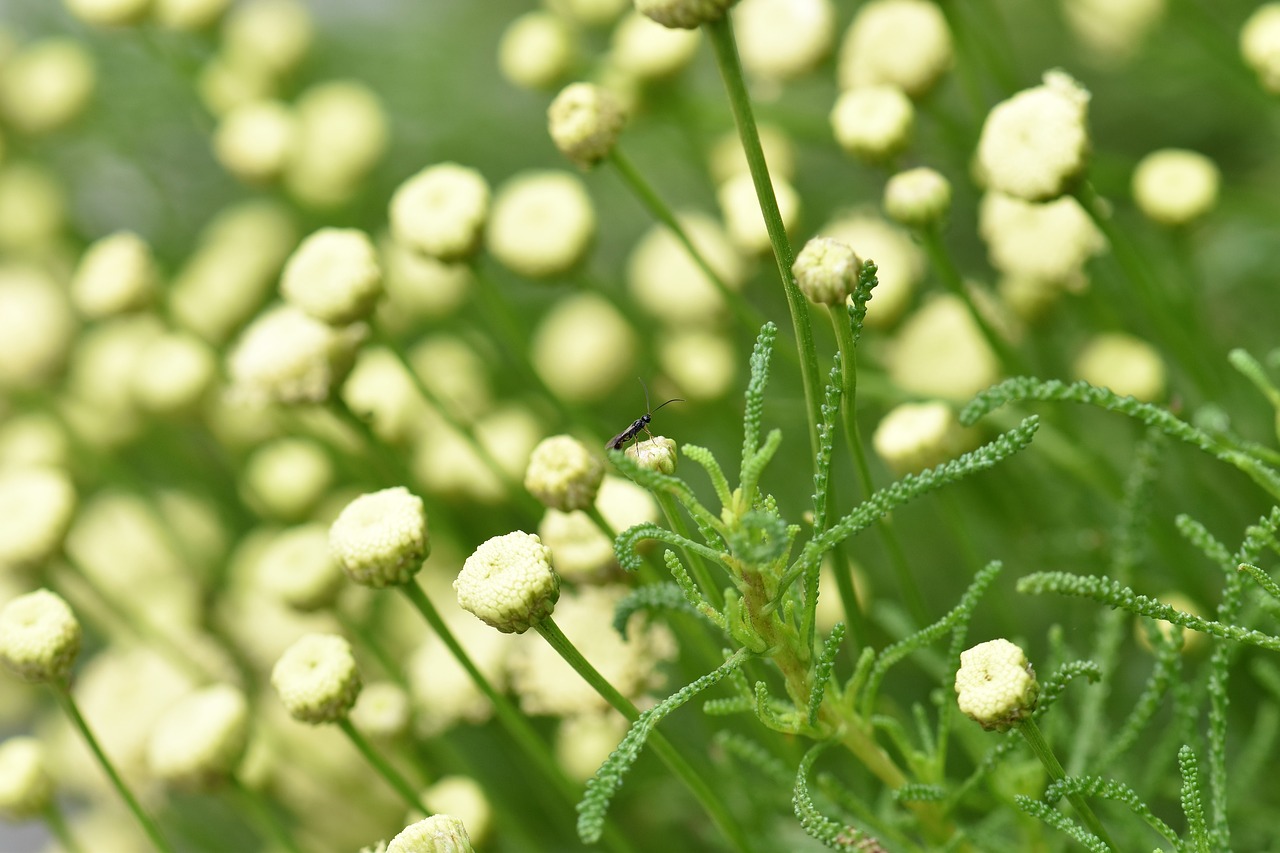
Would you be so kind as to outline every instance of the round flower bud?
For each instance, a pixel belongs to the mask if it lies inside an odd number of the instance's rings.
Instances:
[[[306,238],[288,260],[282,274],[280,289],[284,298],[313,317],[331,325],[340,326],[367,317],[382,291],[382,274],[376,250],[368,235],[357,229],[322,228]]]
[[[888,368],[889,375],[899,388],[910,393],[961,403],[994,383],[1000,376],[999,362],[962,300],[951,294],[939,294],[925,302],[903,325],[893,346]]]
[[[465,264],[449,264],[422,253],[388,235],[379,242],[384,270],[386,298],[382,304],[379,320],[395,331],[405,330],[419,320],[442,318],[455,313],[467,299],[472,283],[472,273]]]
[[[136,23],[145,16],[151,4],[151,0],[64,0],[64,5],[73,16],[90,25],[103,26],[121,26]]]
[[[1045,73],[1042,85],[1021,91],[992,109],[985,121],[978,144],[977,165],[989,188],[1026,200],[1040,201],[1053,199],[1063,194],[1084,169],[1089,149],[1086,121],[1089,92],[1065,72],[1054,70]]]
[[[625,717],[611,709],[607,711],[578,713],[561,719],[556,735],[555,752],[557,760],[570,778],[582,784],[592,778],[597,770],[616,748],[628,732],[628,723]]]
[[[148,303],[157,287],[158,273],[149,244],[132,232],[122,231],[96,241],[86,249],[71,281],[70,290],[72,301],[79,312],[85,317],[98,318],[142,308]]]
[[[576,52],[574,33],[562,17],[548,11],[536,10],[521,15],[513,20],[504,31],[499,43],[498,60],[499,68],[506,80],[519,87],[529,89],[546,89],[554,85],[570,72]]]
[[[16,822],[39,817],[53,801],[53,784],[46,768],[44,749],[39,741],[30,737],[12,737],[0,744],[0,816],[6,820]]]
[[[80,625],[68,604],[57,594],[45,588],[11,599],[0,612],[0,661],[22,679],[31,682],[45,682],[62,680],[67,676],[81,647],[82,633]]]
[[[734,15],[735,32],[743,67],[749,74],[767,80],[785,81],[799,77],[816,68],[829,53],[835,38],[836,10],[832,0],[742,0]]]
[[[284,437],[266,443],[253,452],[246,463],[241,483],[245,501],[264,517],[294,522],[307,515],[326,494],[334,479],[333,464],[323,449],[315,442],[307,438]]]
[[[928,91],[951,65],[953,56],[952,38],[943,13],[936,4],[925,0],[872,0],[860,8],[844,37],[839,53],[837,75],[840,87],[846,89],[869,85],[887,84],[898,87],[912,97],[919,97]]]
[[[345,584],[345,577],[330,550],[328,527],[319,523],[310,523],[281,532],[268,543],[257,560],[261,585],[290,607],[301,612],[310,612],[330,607]]]
[[[405,689],[392,682],[382,681],[365,685],[350,714],[351,722],[361,733],[371,738],[382,740],[392,740],[404,734],[408,729],[411,719],[410,699]]]
[[[732,388],[737,371],[739,356],[734,344],[722,333],[693,327],[685,329],[670,330],[658,343],[658,359],[663,372],[675,383],[681,396],[692,401],[721,399]]]
[[[676,446],[674,440],[659,435],[641,442],[636,443],[626,448],[625,453],[641,467],[664,474],[673,474],[677,465]]]
[[[489,209],[490,195],[487,182],[479,172],[453,163],[443,163],[426,168],[404,182],[395,192],[390,203],[389,217],[393,235],[397,241],[418,251],[443,261],[455,261],[465,259],[477,249]]]
[[[70,478],[61,471],[49,468],[13,468],[0,473],[0,570],[29,569],[42,565],[61,548],[76,506],[76,492]]]
[[[577,583],[598,580],[617,565],[612,542],[585,511],[563,512],[550,508],[543,516],[538,525],[538,537],[551,551],[553,568],[560,577]]]
[[[890,178],[885,187],[883,206],[889,217],[906,226],[919,228],[931,225],[940,220],[950,207],[952,192],[950,182],[937,171],[926,167],[920,167],[895,174]]]
[[[525,488],[547,507],[567,512],[587,508],[593,504],[604,473],[603,461],[578,440],[568,435],[558,435],[543,440],[535,448],[529,460],[524,479]]]
[[[364,83],[350,80],[338,80],[312,86],[299,97],[295,105],[298,129],[294,149],[286,164],[284,182],[291,195],[308,206],[324,208],[346,203],[358,192],[364,179],[384,154],[389,141],[388,116],[379,96]]]
[[[221,118],[213,135],[213,148],[216,159],[231,174],[247,183],[265,183],[277,179],[283,172],[294,147],[297,131],[297,120],[293,110],[289,105],[273,100],[256,100],[233,107]]]
[[[912,103],[901,89],[890,85],[869,85],[847,90],[840,95],[830,115],[830,121],[837,143],[849,154],[874,163],[889,159],[904,149],[909,143],[914,126],[915,115]]]
[[[740,174],[730,179],[718,188],[717,197],[730,237],[739,248],[751,254],[763,254],[769,252],[772,245],[752,177],[748,174]],[[772,181],[774,194],[784,227],[788,231],[792,229],[799,217],[800,199],[794,188],[787,181],[775,176]]]
[[[252,400],[287,403],[324,402],[350,369],[356,346],[364,336],[364,330],[357,325],[340,330],[313,318],[294,306],[282,305],[267,310],[247,327],[228,357],[228,369],[234,392]]]
[[[842,305],[856,289],[862,262],[848,245],[837,240],[825,237],[815,237],[807,242],[793,263],[792,271],[798,287],[811,302],[835,306]]]
[[[581,181],[573,174],[550,171],[533,171],[520,174],[508,181],[497,194],[486,238],[487,248],[500,262],[517,274],[537,279],[554,278],[568,273],[584,258],[595,236],[596,218],[591,201]]]
[[[987,192],[979,206],[979,233],[986,242],[992,266],[1008,275],[1069,285],[1082,277],[1084,264],[1106,248],[1105,238],[1075,198],[1066,196],[1047,203],[1029,202],[1000,193]]]
[[[165,333],[153,339],[142,348],[131,382],[132,397],[139,407],[153,413],[165,415],[189,412],[202,402],[217,377],[216,357],[212,348],[194,336],[184,333]]]
[[[207,790],[222,784],[232,775],[244,752],[248,734],[248,706],[244,694],[237,688],[224,684],[218,684],[195,691],[175,704],[156,721],[147,744],[147,759],[152,772],[159,779],[178,788],[194,790]]]
[[[271,681],[288,713],[297,720],[311,724],[329,723],[345,719],[356,701],[361,688],[361,680],[350,644],[342,637],[330,634],[306,634],[286,649],[273,668]]]
[[[153,15],[160,26],[181,31],[198,31],[214,24],[230,4],[230,0],[152,0],[154,5]]]
[[[457,816],[469,829],[470,834],[476,843],[482,843],[488,834],[492,818],[492,809],[482,787],[471,777],[459,775],[443,776],[423,792],[421,798],[424,805],[432,812]]]
[[[720,19],[737,0],[636,0],[635,5],[637,10],[658,23],[670,28],[696,29],[703,24]]]
[[[871,328],[887,328],[897,321],[910,303],[916,288],[924,275],[926,265],[923,253],[908,232],[878,217],[859,214],[840,218],[828,223],[819,231],[825,236],[847,244],[862,258],[873,260],[877,265],[878,284],[868,305],[866,325]]]
[[[796,156],[795,147],[787,132],[775,125],[763,123],[758,126],[758,135],[771,177],[783,178],[789,181],[794,178]],[[734,130],[722,135],[715,141],[708,158],[708,167],[715,185],[720,185],[739,174],[751,174],[740,138]]]
[[[0,249],[10,249],[28,255],[45,248],[53,248],[52,243],[62,238],[67,219],[67,198],[61,183],[44,167],[29,161],[15,161],[0,169]]]
[[[961,452],[966,442],[961,426],[952,408],[947,403],[935,402],[901,404],[890,411],[875,430],[872,441],[874,449],[894,474],[899,475],[918,472],[950,460]]]
[[[74,317],[60,286],[49,274],[35,267],[0,267],[0,388],[30,388],[43,384],[55,376],[64,363],[75,333]]]
[[[668,325],[703,327],[726,312],[725,300],[712,280],[666,226],[655,223],[632,249],[627,265],[627,287],[630,295],[642,309]],[[682,228],[708,265],[730,289],[740,289],[747,274],[747,265],[718,222],[702,213],[681,213],[676,216]]]
[[[266,101],[278,96],[278,81],[267,69],[247,62],[231,58],[225,51],[211,57],[202,67],[197,78],[197,87],[201,100],[212,115],[220,118],[233,110],[251,103]]]
[[[569,402],[582,402],[602,399],[631,371],[637,346],[636,335],[629,323],[609,301],[595,293],[587,292],[570,296],[557,303],[540,322],[535,330],[531,344],[531,360],[538,374],[557,397]]]
[[[392,839],[386,849],[386,853],[475,853],[470,838],[462,821],[447,814],[435,814],[404,829]]]
[[[1121,396],[1131,396],[1143,402],[1156,402],[1164,396],[1166,387],[1166,370],[1163,359],[1149,343],[1124,333],[1104,333],[1094,337],[1075,360],[1073,372],[1076,377],[1099,387],[1105,387]]]
[[[1214,207],[1217,201],[1221,175],[1217,166],[1208,157],[1193,151],[1174,149],[1164,149],[1147,155],[1139,163],[1132,178],[1132,190],[1135,201],[1146,216],[1155,221],[1168,226],[1184,225],[1204,215]]]
[[[1142,49],[1149,33],[1165,15],[1168,4],[1163,0],[1068,0],[1061,5],[1063,17],[1073,34],[1084,46],[1100,66],[1115,67],[1128,61]]]
[[[665,28],[639,12],[631,11],[615,27],[612,34],[609,58],[614,67],[639,80],[660,80],[676,74],[691,62],[700,41],[700,33],[696,30],[676,30]]]
[[[1258,76],[1264,88],[1273,93],[1280,93],[1280,3],[1273,2],[1260,5],[1245,22],[1240,32],[1240,50],[1245,61]]]
[[[505,633],[523,633],[550,615],[560,594],[560,579],[550,565],[550,551],[536,535],[516,531],[505,535],[493,537],[481,544],[465,562],[453,584],[460,605],[489,625]]]
[[[622,106],[615,95],[606,89],[591,83],[574,83],[561,90],[548,109],[549,132],[557,148],[573,163],[583,169],[589,169],[608,156],[622,131],[626,118]]]
[[[5,59],[4,72],[0,77],[0,108],[12,127],[29,134],[46,133],[63,127],[80,114],[88,103],[95,84],[95,71],[90,57],[83,44],[69,38],[49,38],[29,44]]]
[[[238,4],[229,13],[223,23],[221,34],[221,51],[235,63],[255,67],[275,76],[283,75],[294,69],[306,55],[312,41],[314,26],[307,5],[299,0],[255,0],[255,2]]]
[[[20,468],[62,468],[69,466],[71,456],[69,439],[67,431],[58,418],[47,412],[32,412],[8,414],[0,425],[0,470]],[[8,541],[9,533],[0,532],[0,541]],[[7,509],[0,508],[0,519],[7,513]],[[0,564],[5,564],[4,559],[0,557]]]
[[[344,509],[330,527],[329,538],[331,552],[349,578],[359,584],[375,587],[407,583],[420,569],[430,550],[427,517],[422,499],[401,486],[359,496]]]
[[[996,639],[975,646],[961,653],[960,666],[955,678],[955,689],[960,710],[988,730],[1006,730],[1027,716],[1034,710],[1039,690],[1034,671],[1021,648],[1007,640]]]

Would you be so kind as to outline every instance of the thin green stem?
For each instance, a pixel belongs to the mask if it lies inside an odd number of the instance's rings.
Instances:
[[[1032,717],[1026,717],[1015,726],[1044,767],[1052,780],[1061,781],[1066,778],[1065,771]],[[1105,829],[1084,798],[1079,793],[1068,793],[1067,797],[1089,830],[1113,850],[1121,850],[1111,840]]]
[[[685,759],[681,753],[656,729],[649,736],[648,741],[667,766],[678,776],[703,807],[721,831],[738,851],[747,851],[753,849],[745,833],[716,792]],[[606,701],[633,723],[639,718],[640,712],[632,702],[609,683],[583,656],[549,616],[536,626],[537,630],[565,661],[571,665]]]
[[[113,785],[124,801],[156,849],[165,853],[174,853],[174,849],[160,832],[158,826],[144,810],[106,755],[81,714],[70,692],[69,685],[65,680],[51,684],[56,700],[73,725],[79,732]]]
[[[718,610],[722,609],[724,604],[723,590],[721,585],[717,584],[701,555],[690,549],[682,549],[686,563],[693,578],[712,607]],[[672,530],[685,539],[692,541],[689,528],[675,500],[669,493],[653,493]]]
[[[349,720],[344,718],[338,721],[338,726],[347,736],[358,750],[376,771],[399,795],[411,811],[425,811],[419,795],[405,778],[373,748],[368,741]]]
[[[292,833],[269,803],[265,801],[259,792],[245,785],[241,779],[233,773],[228,779],[228,783],[238,803],[243,809],[251,814],[261,830],[278,844],[280,848],[291,853],[302,853]]]
[[[794,258],[777,203],[746,87],[729,15],[703,26],[712,45],[733,112],[769,235],[780,277],[786,297],[799,350],[812,457],[817,456],[821,393],[816,351],[807,303],[796,283],[791,269]]]
[[[390,680],[402,688],[407,688],[408,684],[402,669],[396,663],[374,633],[358,620],[341,611],[336,605],[330,610],[345,632],[357,639],[372,656]]]
[[[62,811],[56,801],[51,801],[47,807],[42,811],[41,815],[52,834],[57,840],[64,853],[83,853],[83,849],[73,835]]]
[[[366,458],[378,481],[383,485],[391,486],[406,481],[405,464],[375,432],[368,420],[352,410],[340,395],[334,395],[329,404],[328,409],[338,420],[346,425],[359,435],[369,455]]]
[[[611,542],[617,538],[618,533],[603,515],[596,505],[593,503],[584,510],[602,533],[609,538]]]

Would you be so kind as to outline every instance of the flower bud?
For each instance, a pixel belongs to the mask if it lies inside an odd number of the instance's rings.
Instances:
[[[743,0],[734,14],[735,34],[744,70],[754,77],[769,81],[784,81],[797,78],[813,70],[830,52],[836,33],[836,9],[832,0]]]
[[[529,460],[524,479],[525,488],[546,506],[566,512],[588,508],[593,504],[604,473],[603,461],[578,440],[568,435],[559,435],[545,439],[536,446]]]
[[[178,788],[194,790],[207,790],[222,784],[232,775],[244,752],[248,733],[248,705],[243,692],[229,685],[217,684],[194,692],[171,707],[154,725],[147,746],[148,763],[156,777]]]
[[[1065,72],[1054,70],[1045,73],[1042,85],[1019,92],[994,107],[986,118],[978,144],[977,165],[989,188],[1027,201],[1046,201],[1062,195],[1085,168],[1089,147],[1086,117],[1090,93]]]
[[[873,292],[865,322],[868,328],[884,329],[893,325],[912,302],[917,286],[923,278],[926,265],[923,252],[907,231],[877,216],[858,214],[841,217],[820,228],[821,234],[849,245],[861,258],[873,260],[877,265],[878,283]]]
[[[944,402],[934,402],[901,404],[890,411],[879,424],[873,436],[873,447],[889,468],[897,475],[917,472],[950,460],[960,453],[966,443],[961,426],[952,408]]]
[[[467,560],[453,584],[460,605],[489,625],[505,633],[523,633],[550,615],[560,594],[560,579],[550,565],[550,551],[536,535],[516,531],[505,535],[494,537],[481,544]]]
[[[942,11],[936,4],[925,0],[872,0],[860,7],[843,40],[839,51],[837,75],[841,89],[885,84],[897,87],[913,98],[925,94],[951,66],[953,57],[952,38]]]
[[[1208,157],[1193,151],[1174,149],[1164,149],[1147,155],[1139,163],[1132,178],[1132,190],[1135,201],[1144,214],[1152,220],[1168,226],[1179,226],[1187,224],[1209,212],[1216,205],[1221,177],[1219,169]]]
[[[469,776],[449,775],[440,778],[422,793],[421,799],[425,807],[432,812],[453,815],[459,818],[468,830],[475,843],[483,843],[489,831],[492,820],[492,808],[481,785]]]
[[[732,177],[718,188],[717,197],[730,237],[739,248],[751,254],[762,254],[768,252],[772,245],[752,176],[744,173]],[[775,176],[771,181],[779,212],[785,229],[790,231],[797,222],[800,212],[800,197],[789,182]]]
[[[937,223],[945,214],[950,206],[952,194],[951,185],[943,175],[933,169],[921,167],[894,174],[886,184],[883,206],[889,217],[908,227],[921,228]]]
[[[153,16],[161,26],[175,30],[192,32],[204,29],[214,24],[230,4],[230,0],[153,0],[154,7]]]
[[[246,502],[264,517],[289,522],[299,521],[311,512],[329,490],[334,478],[333,463],[322,447],[309,438],[285,437],[272,440],[255,450],[247,461],[241,480],[241,490]]]
[[[1105,387],[1121,396],[1131,396],[1143,402],[1159,401],[1164,395],[1166,388],[1166,368],[1162,358],[1152,345],[1136,337],[1123,333],[1103,333],[1094,337],[1075,360],[1073,371],[1075,376],[1099,387]]]
[[[284,75],[296,68],[306,55],[313,40],[314,23],[307,5],[301,0],[255,0],[255,2],[238,4],[229,12],[222,26],[221,43],[223,53],[235,63],[260,69],[274,76]]]
[[[613,66],[638,80],[659,80],[673,76],[689,64],[696,52],[701,34],[696,30],[677,30],[666,28],[636,11],[631,11],[614,27],[609,57]]]
[[[96,241],[85,250],[71,282],[70,293],[77,310],[85,317],[98,318],[143,308],[150,300],[158,284],[158,271],[149,245],[135,233],[122,231]]]
[[[20,131],[31,134],[42,134],[56,130],[68,124],[81,113],[88,103],[95,85],[95,71],[89,54],[81,43],[69,38],[47,38],[23,47],[5,59],[4,72],[0,77],[0,110],[10,125]]]
[[[379,587],[408,583],[418,571],[430,551],[430,540],[423,500],[402,487],[394,487],[358,497],[344,509],[330,527],[329,540],[331,551],[348,577],[355,582],[366,586]]]
[[[356,347],[366,332],[358,325],[340,329],[332,327],[313,318],[294,306],[282,305],[268,310],[253,321],[245,330],[228,357],[228,368],[234,392],[252,400],[264,402],[299,403],[326,401],[350,369]]]
[[[621,105],[616,96],[605,88],[589,83],[574,83],[563,89],[552,102],[548,110],[549,131],[555,145],[569,160],[584,170],[589,169],[608,156],[623,128],[626,118]]]
[[[961,403],[994,383],[1000,376],[999,361],[963,301],[953,294],[938,294],[926,301],[902,326],[894,343],[888,365],[889,376],[899,388],[910,393]]]
[[[487,248],[503,265],[520,275],[536,279],[554,278],[568,273],[585,257],[596,235],[596,217],[592,203],[580,179],[570,173],[553,171],[530,171],[519,174],[503,185],[496,197],[486,239]]]
[[[537,90],[550,88],[566,76],[571,69],[576,51],[574,33],[562,17],[544,10],[534,10],[517,17],[506,27],[499,42],[498,63],[500,71],[507,80],[518,87]]]
[[[323,228],[308,236],[288,259],[282,274],[280,290],[285,300],[301,309],[311,316],[333,326],[340,326],[366,318],[371,312],[377,299],[382,294],[382,274],[376,250],[367,234],[357,229]]]
[[[87,24],[106,27],[127,25],[136,23],[145,16],[152,0],[64,0],[64,5],[72,15]]]
[[[975,646],[961,653],[960,666],[955,678],[955,689],[960,710],[988,730],[1004,731],[1029,715],[1034,710],[1039,691],[1034,671],[1021,648],[1007,640],[996,639]]]
[[[11,469],[0,474],[0,571],[38,568],[61,548],[76,506],[76,491],[69,477],[61,471],[50,468],[31,467]]]
[[[60,681],[67,676],[81,647],[82,633],[80,625],[68,604],[57,594],[46,589],[40,589],[11,600],[0,612],[0,661],[25,681],[34,682]]]
[[[483,228],[489,213],[490,194],[487,182],[478,171],[452,163],[442,163],[424,169],[401,184],[391,199],[389,215],[392,232],[396,240],[418,251],[446,262],[462,260],[470,256],[479,245]]]
[[[161,415],[170,415],[193,411],[205,398],[206,392],[212,387],[217,377],[217,362],[213,349],[193,335],[179,332],[162,334],[145,345],[138,356],[138,362],[130,383],[133,400],[144,410]]]
[[[659,435],[644,441],[633,444],[625,450],[626,455],[636,462],[640,467],[666,474],[671,474],[675,471],[677,462],[675,441],[664,436]]]
[[[839,97],[830,115],[830,121],[837,143],[849,154],[874,163],[889,159],[904,149],[910,140],[915,120],[915,109],[902,89],[887,85],[861,86],[844,92]]]
[[[370,738],[381,740],[392,740],[404,734],[408,729],[411,719],[410,699],[406,690],[394,682],[379,681],[364,686],[350,714],[351,721],[358,731]]]
[[[301,722],[315,724],[334,722],[345,719],[356,700],[361,688],[361,681],[350,644],[342,637],[330,634],[307,634],[300,638],[283,653],[273,668],[271,681],[290,715]]]
[[[703,24],[720,19],[738,0],[636,0],[635,5],[637,10],[658,23],[670,28],[696,29]]]
[[[393,838],[387,848],[386,853],[474,853],[470,838],[464,825],[459,819],[446,814],[436,814],[409,826]]]
[[[541,320],[534,333],[531,345],[531,360],[538,374],[557,397],[570,402],[598,401],[610,393],[628,374],[633,364],[638,344],[636,334],[631,325],[612,303],[595,293],[586,292],[566,297],[554,306]]]
[[[75,319],[60,284],[46,272],[35,267],[0,266],[0,389],[31,388],[45,384],[55,376],[63,365],[74,338]],[[4,206],[0,203],[0,218]]]
[[[816,237],[808,241],[796,258],[792,270],[797,286],[811,302],[835,306],[842,305],[856,288],[861,267],[861,261],[849,246],[837,240],[824,237]]]
[[[249,184],[264,184],[275,180],[284,172],[294,148],[298,132],[296,116],[292,107],[277,100],[253,100],[233,107],[221,118],[213,135],[213,146],[215,157],[222,166],[235,177]]]
[[[310,612],[323,609],[332,605],[345,584],[345,576],[331,552],[328,529],[322,524],[312,523],[285,530],[274,537],[258,557],[258,570],[262,586],[290,607],[301,612]]]
[[[1260,5],[1246,21],[1241,30],[1239,40],[1241,53],[1245,61],[1256,73],[1265,89],[1273,93],[1280,93],[1280,3],[1271,2]]]
[[[0,744],[0,817],[15,822],[37,817],[45,811],[53,801],[53,784],[47,770],[43,746],[33,737],[12,737]]]

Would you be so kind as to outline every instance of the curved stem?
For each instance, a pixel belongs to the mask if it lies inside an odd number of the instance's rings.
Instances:
[[[1059,781],[1066,779],[1066,773],[1032,717],[1026,717],[1015,726],[1044,767],[1052,780]],[[1084,798],[1079,793],[1070,793],[1066,796],[1089,830],[1113,850],[1121,849],[1112,842],[1107,832]]]
[[[691,549],[681,548],[691,575],[712,607],[718,610],[722,609],[724,604],[723,590],[721,585],[717,585],[701,554]],[[665,492],[654,492],[653,494],[673,531],[684,539],[692,541],[689,528],[674,498]]]
[[[347,736],[358,750],[378,773],[400,796],[411,811],[427,811],[420,801],[420,796],[403,776],[373,748],[368,741],[349,720],[344,718],[338,721],[338,726]]]
[[[52,835],[56,838],[64,853],[83,853],[83,849],[72,834],[61,809],[55,801],[51,801],[41,814]]]
[[[51,684],[57,702],[86,742],[101,767],[136,819],[155,848],[163,853],[174,853],[174,849],[160,832],[158,826],[144,810],[104,752],[82,716],[72,696],[67,681],[62,681]]]
[[[713,821],[737,850],[746,852],[753,849],[745,833],[716,792],[685,759],[683,755],[657,730],[650,733],[648,741],[667,766],[678,776],[707,812]],[[565,661],[571,665],[607,702],[634,723],[641,714],[634,704],[609,683],[583,656],[549,616],[536,626],[537,630]]]
[[[274,840],[281,848],[289,853],[301,853],[301,849],[298,845],[289,829],[270,805],[264,801],[259,792],[245,785],[239,777],[233,773],[228,780],[228,784],[241,806],[252,814],[262,830]]]

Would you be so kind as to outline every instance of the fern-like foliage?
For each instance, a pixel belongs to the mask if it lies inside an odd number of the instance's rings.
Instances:
[[[774,788],[789,789],[794,783],[794,774],[784,762],[756,741],[728,730],[719,730],[714,736],[713,740],[725,753],[754,770],[757,777],[768,780]]]
[[[833,672],[835,659],[845,635],[845,624],[837,621],[827,639],[814,670],[813,684],[808,706],[808,722],[811,726],[816,725],[819,711],[823,701],[827,685]]]
[[[1044,796],[1045,802],[1053,802],[1072,795],[1105,799],[1121,803],[1142,820],[1154,831],[1173,844],[1175,851],[1184,850],[1183,846],[1175,831],[1156,815],[1132,788],[1120,782],[1095,776],[1069,777],[1052,782],[1046,789]]]
[[[642,586],[634,588],[617,603],[614,614],[613,627],[624,640],[627,636],[627,626],[631,616],[638,612],[653,613],[667,611],[682,612],[704,617],[704,613],[688,601],[683,590],[677,584],[662,582]]]
[[[745,392],[743,424],[744,428],[742,455],[742,463],[744,468],[749,460],[756,453],[758,446],[764,407],[764,392],[768,382],[770,362],[777,333],[777,326],[771,322],[767,322],[762,327],[755,343],[750,360],[750,378]]]
[[[859,341],[867,311],[867,306],[873,295],[873,290],[878,284],[878,267],[871,259],[865,259],[860,269],[858,282],[851,296],[848,306],[849,319],[855,344]]]
[[[1212,853],[1213,849],[1210,842],[1210,833],[1206,822],[1202,798],[1198,763],[1194,751],[1190,746],[1185,745],[1179,750],[1178,757],[1179,770],[1182,780],[1180,795],[1181,806],[1188,825],[1189,849],[1195,853]]]
[[[721,553],[650,522],[644,522],[628,529],[619,534],[614,542],[615,555],[621,567],[628,572],[638,571],[642,562],[637,550],[638,543],[648,539],[653,539],[697,553],[715,563],[720,563]]]
[[[1107,844],[1059,810],[1045,802],[1022,795],[1017,795],[1014,799],[1018,807],[1025,813],[1066,834],[1092,853],[1116,853]]]
[[[877,839],[857,828],[840,823],[822,814],[815,804],[810,790],[808,777],[814,763],[825,748],[825,744],[818,744],[810,749],[802,759],[795,775],[793,794],[793,807],[804,831],[830,850],[853,850],[862,853],[886,853],[885,849]]]

